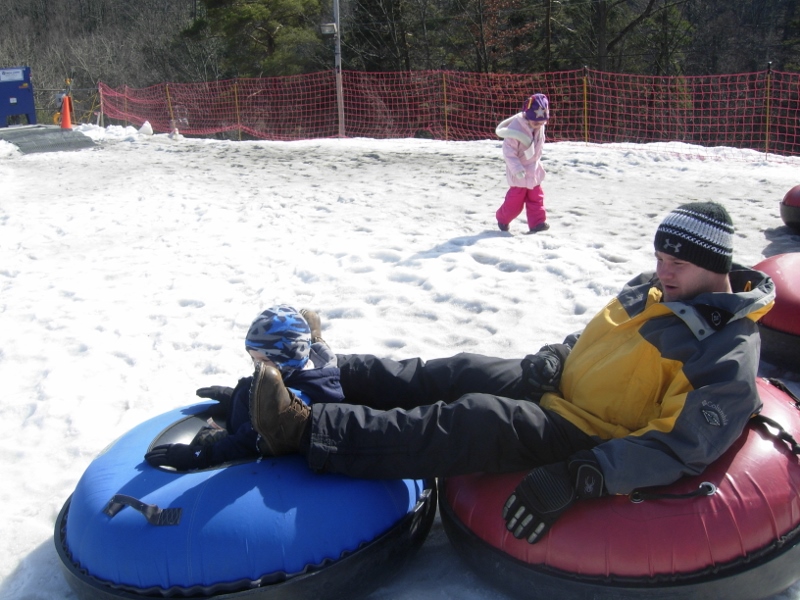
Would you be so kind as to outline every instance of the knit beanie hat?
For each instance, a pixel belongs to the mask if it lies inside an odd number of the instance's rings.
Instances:
[[[308,323],[296,309],[286,305],[278,305],[264,310],[252,323],[245,338],[245,347],[259,355],[274,362],[284,376],[294,370],[303,368],[309,359],[311,340],[311,333]]]
[[[696,202],[682,205],[669,213],[659,226],[655,236],[655,250],[675,257],[716,273],[727,273],[731,270],[732,262],[734,228],[729,214],[722,205],[712,202]]]
[[[544,121],[549,120],[549,101],[546,95],[538,93],[529,97],[524,103],[522,112],[524,113],[526,119],[533,121]]]

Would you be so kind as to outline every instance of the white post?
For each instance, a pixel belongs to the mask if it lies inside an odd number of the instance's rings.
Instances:
[[[335,73],[338,111],[339,133],[340,138],[345,137],[344,106],[341,63],[341,37],[339,7],[339,0],[334,0],[335,46]]]

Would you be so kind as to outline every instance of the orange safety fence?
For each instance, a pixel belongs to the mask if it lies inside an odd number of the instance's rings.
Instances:
[[[682,77],[639,76],[586,70],[521,75],[426,71],[379,73],[342,71],[343,129],[345,137],[392,138],[420,137],[454,141],[495,139],[495,125],[520,110],[523,100],[536,91],[549,95],[552,116],[547,131],[550,141],[581,141],[589,143],[652,143],[683,142],[691,148],[669,143],[668,151],[698,155],[757,159],[751,150],[779,157],[800,156],[800,74],[768,70],[742,74]],[[182,134],[204,136],[232,132],[266,140],[293,140],[336,137],[341,133],[334,71],[283,77],[240,79],[199,83],[168,83],[141,89],[99,85],[102,112],[108,118],[138,126],[148,120],[156,133],[177,130]]]

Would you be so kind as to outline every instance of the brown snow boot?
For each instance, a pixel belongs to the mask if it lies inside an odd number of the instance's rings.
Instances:
[[[324,342],[321,336],[321,321],[317,312],[305,308],[300,310],[300,314],[304,317],[309,326],[311,333],[311,343]]]
[[[274,367],[261,362],[257,362],[251,387],[249,401],[251,422],[258,435],[258,449],[264,456],[276,456],[298,452],[302,435],[310,417],[310,408],[285,387],[280,372]]]

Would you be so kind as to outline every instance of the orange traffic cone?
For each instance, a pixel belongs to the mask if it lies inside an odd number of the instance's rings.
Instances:
[[[62,102],[61,121],[61,129],[72,129],[71,116],[71,99],[69,96],[65,95]]]

